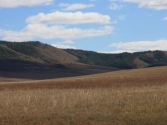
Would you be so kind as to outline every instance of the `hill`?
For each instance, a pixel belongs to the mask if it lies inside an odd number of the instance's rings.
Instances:
[[[0,41],[0,59],[15,59],[33,62],[44,64],[52,64],[59,63],[76,62],[77,59],[78,58],[62,50],[47,44],[44,44],[37,41],[21,42],[14,42]]]
[[[47,44],[44,44],[37,41],[21,42],[14,42],[0,41],[0,71],[19,71],[32,70],[36,70],[52,69],[50,66],[57,67],[63,67],[62,65],[58,65],[58,64],[67,63],[73,63],[77,61],[78,60],[77,57],[74,56],[62,50]]]
[[[138,52],[132,53],[127,53],[127,52],[116,54],[109,54],[99,53],[91,51],[78,50],[70,49],[63,49],[67,52],[77,57],[78,57],[78,61],[81,63],[104,66],[120,68],[128,69],[139,68],[151,67],[158,66],[162,66],[167,65],[167,52],[157,50],[155,51]]]
[[[124,69],[142,68],[146,67],[161,66],[167,65],[167,52],[158,50],[154,51],[139,52],[131,53],[126,53],[128,52],[117,54],[111,54],[99,53],[91,51],[78,50],[70,49],[60,49],[47,44],[44,44],[38,41],[20,42],[18,42],[0,41],[0,71],[27,71],[25,70],[33,71],[37,71],[35,70],[42,71],[50,71],[50,70],[59,68],[61,69],[65,69],[65,67],[76,69],[74,68],[84,64],[102,66],[119,68]],[[98,71],[100,69],[96,67]],[[78,67],[77,70],[79,70]],[[70,64],[72,65],[67,65]],[[88,67],[90,66],[85,66]]]
[[[48,79],[55,78],[68,77],[93,74],[118,70],[117,68],[111,68],[107,67],[97,66],[82,64],[77,62],[78,58],[75,56],[63,50],[57,48],[50,45],[44,44],[37,41],[21,42],[14,42],[0,41],[0,77],[4,79],[0,81],[16,81],[14,80],[15,78],[22,79]],[[8,79],[12,77],[12,80]]]

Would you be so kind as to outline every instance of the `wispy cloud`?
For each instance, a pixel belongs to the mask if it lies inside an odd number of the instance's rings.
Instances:
[[[53,46],[58,47],[56,48],[69,49],[75,49],[77,48],[73,46],[70,44],[74,44],[74,42],[72,41],[63,41],[65,42],[61,42],[50,44]]]
[[[139,4],[139,8],[144,8],[142,7],[147,8],[158,10],[162,10],[167,9],[167,0],[124,0],[122,1],[127,2],[138,3]]]
[[[12,8],[22,6],[29,6],[44,5],[49,5],[54,1],[52,0],[0,0],[0,7],[3,8]]]
[[[69,12],[63,12],[55,11],[57,12],[49,13],[50,14],[39,13],[38,15],[32,16],[28,18],[27,18],[26,22],[29,23],[44,23],[48,24],[46,23],[53,24],[83,24],[90,23],[105,24],[109,24],[110,22],[110,16],[106,15],[102,15],[102,14],[94,12],[85,13],[81,12],[73,12],[75,13]]]
[[[162,20],[167,20],[167,17],[166,17]]]
[[[125,20],[126,16],[127,15],[119,15],[118,18],[120,20]]]
[[[3,40],[12,40],[19,41],[32,40],[35,38],[52,39],[57,39],[55,38],[66,40],[70,40],[84,38],[92,37],[101,36],[105,35],[110,34],[113,32],[114,28],[110,26],[105,26],[101,28],[97,29],[90,28],[88,29],[72,28],[67,28],[63,26],[53,25],[55,26],[50,26],[50,27],[44,24],[28,24],[24,29],[20,31],[4,30],[0,29],[0,36],[2,36],[4,37]]]
[[[52,46],[63,49],[76,49],[76,47],[68,45],[60,44],[51,44]]]
[[[114,50],[112,51],[102,51],[98,53],[100,53],[113,54],[115,54],[127,52],[127,51],[123,50]],[[129,53],[133,53],[133,50],[132,52],[128,51],[129,52]]]
[[[113,43],[109,46],[116,48],[117,50],[115,51],[120,52],[133,52],[140,51],[155,50],[167,50],[166,45],[167,47],[167,40],[163,39],[155,41],[141,41],[127,42],[123,42]]]
[[[115,10],[122,9],[123,6],[121,5],[119,5],[115,3],[111,3],[109,8],[112,10]]]
[[[61,7],[66,7],[62,9],[62,10],[66,11],[77,10],[88,8],[94,7],[94,5],[92,4],[86,4],[78,3],[72,4],[62,3],[58,5]]]

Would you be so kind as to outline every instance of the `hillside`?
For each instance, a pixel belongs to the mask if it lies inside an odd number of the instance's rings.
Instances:
[[[3,71],[17,71],[34,70],[32,71],[39,70],[41,71],[50,70],[54,67],[64,68],[67,64],[71,64],[71,68],[75,68],[76,64],[79,65],[84,64],[102,66],[119,68],[124,69],[142,68],[146,67],[161,66],[167,65],[167,52],[157,50],[155,51],[138,52],[132,53],[126,53],[128,52],[117,54],[109,54],[99,53],[91,51],[78,50],[70,49],[60,49],[47,44],[44,44],[38,41],[20,42],[16,42],[0,41],[0,70]]]
[[[76,62],[77,59],[78,58],[62,50],[47,44],[44,44],[37,41],[21,42],[12,42],[0,41],[0,59],[15,59],[27,61],[39,63],[44,64],[50,64],[61,63]]]
[[[21,42],[14,42],[0,41],[0,71],[19,71],[34,70],[38,70],[53,69],[49,66],[59,66],[56,64],[69,63],[74,63],[78,60],[77,57],[74,56],[68,53],[67,52],[57,48],[50,45],[41,43],[37,41]]]
[[[15,81],[14,79],[16,78],[21,79],[47,79],[54,78],[69,77],[85,75],[94,74],[113,71],[118,70],[117,68],[112,68],[99,66],[95,66],[83,64],[77,62],[78,58],[74,55],[70,54],[65,51],[49,45],[41,43],[37,41],[23,42],[12,42],[0,41],[0,77],[4,79],[0,81]],[[14,78],[11,80],[9,80],[9,78]]]
[[[141,68],[147,67],[162,66],[167,65],[167,52],[157,50],[155,51],[138,52],[132,53],[126,53],[128,52],[117,54],[109,54],[99,53],[91,51],[78,50],[70,49],[65,49],[65,51],[77,57],[79,62],[94,65],[106,66],[111,67],[122,68],[126,69]]]

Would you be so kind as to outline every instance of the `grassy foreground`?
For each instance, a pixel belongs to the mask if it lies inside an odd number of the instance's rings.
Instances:
[[[47,89],[39,90],[19,90],[13,91],[5,90],[0,92],[0,125],[167,125],[167,85],[162,86],[132,87],[106,88],[74,89],[57,89],[51,90]]]
[[[167,125],[167,67],[165,66],[163,67],[148,68],[142,69],[130,70],[118,71],[100,74],[85,76],[58,79],[44,80],[35,80],[29,81],[0,82],[0,125]]]

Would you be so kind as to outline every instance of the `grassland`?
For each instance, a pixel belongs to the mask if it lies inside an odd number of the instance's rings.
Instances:
[[[4,82],[0,84],[0,125],[166,125],[167,123],[167,67],[155,67],[153,68],[149,68],[130,70],[117,71],[113,72],[91,75],[67,78],[62,78],[47,80],[32,80],[24,81]]]

